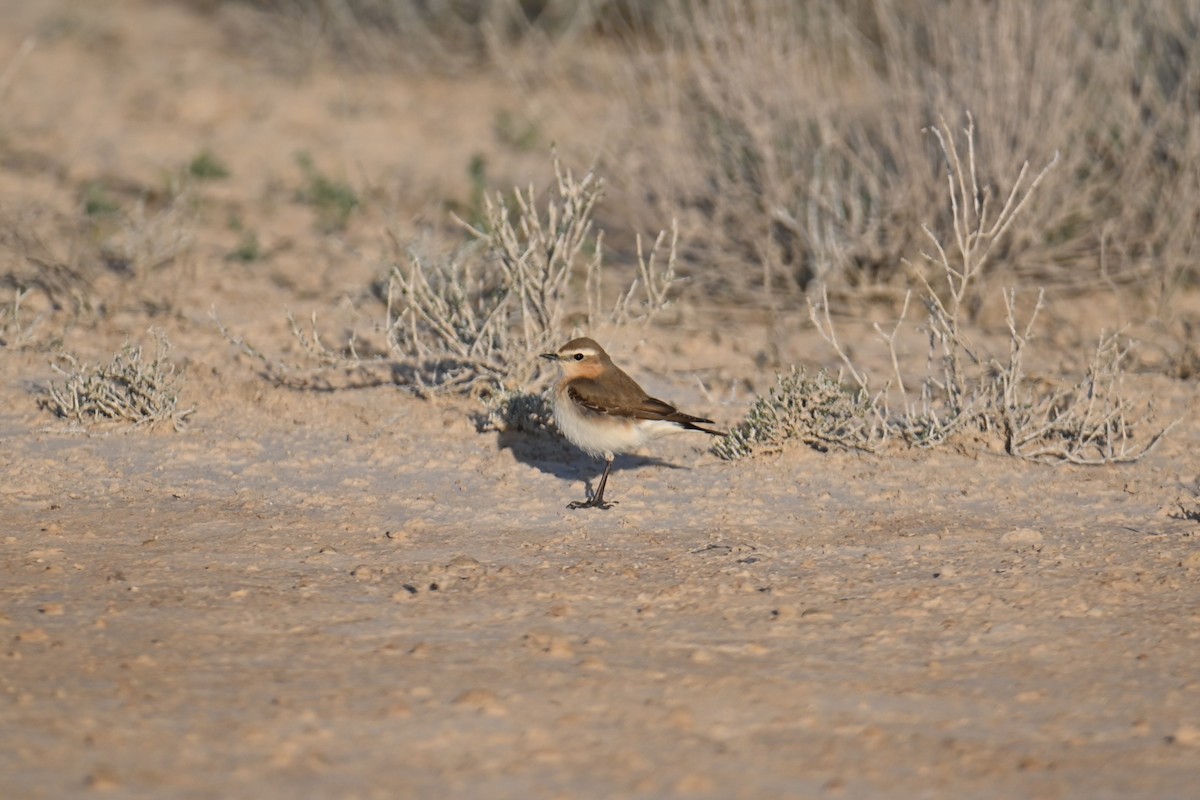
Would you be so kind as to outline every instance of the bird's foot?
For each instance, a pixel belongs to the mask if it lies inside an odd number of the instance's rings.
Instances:
[[[596,496],[586,501],[575,501],[568,504],[567,508],[573,510],[587,508],[595,508],[607,510],[613,507],[617,501],[605,501],[602,496]]]

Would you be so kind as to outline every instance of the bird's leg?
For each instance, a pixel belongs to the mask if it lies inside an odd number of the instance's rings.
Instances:
[[[592,499],[593,504],[602,508],[607,508],[610,504],[604,504],[603,496],[606,485],[613,463],[613,458],[606,459],[606,465],[599,484],[595,493]]]
[[[595,508],[606,509],[610,508],[615,503],[606,503],[603,498],[603,495],[608,477],[613,463],[613,458],[606,458],[606,466],[596,490],[591,498],[586,501],[576,501],[568,504],[568,509]]]

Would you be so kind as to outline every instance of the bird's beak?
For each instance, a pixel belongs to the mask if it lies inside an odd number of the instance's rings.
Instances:
[[[559,360],[560,356],[556,353],[544,353],[539,355],[540,357],[548,360],[555,361]]]

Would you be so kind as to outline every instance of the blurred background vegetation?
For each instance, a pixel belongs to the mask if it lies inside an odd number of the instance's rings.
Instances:
[[[912,285],[927,240],[921,228],[949,229],[945,165],[928,129],[942,118],[961,128],[969,111],[977,122],[977,157],[991,204],[1003,203],[1024,161],[1038,169],[1059,153],[1061,158],[977,286],[982,297],[1001,283],[1030,281],[1080,291],[1121,284],[1161,307],[1179,287],[1197,282],[1196,243],[1200,204],[1200,5],[1186,0],[1057,0],[1032,5],[982,0],[841,0],[837,2],[628,0],[179,0],[213,15],[240,8],[228,35],[258,42],[263,53],[285,53],[289,65],[331,57],[354,68],[462,75],[477,72],[550,75],[612,98],[613,140],[599,160],[610,181],[610,206],[656,230],[681,219],[682,269],[699,295],[757,303],[770,292],[799,293],[816,281],[835,291],[887,291]]]

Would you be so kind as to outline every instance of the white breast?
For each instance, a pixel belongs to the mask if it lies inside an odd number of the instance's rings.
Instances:
[[[582,408],[567,396],[566,391],[558,391],[555,396],[554,416],[557,427],[569,441],[593,456],[609,458],[614,454],[632,452],[649,440],[663,434],[677,432],[682,429],[674,423],[658,420],[639,420],[595,413]]]
[[[555,397],[554,418],[559,429],[568,440],[592,456],[610,458],[613,454],[627,452],[640,446],[642,439],[632,420],[612,417],[583,410],[563,392]]]

